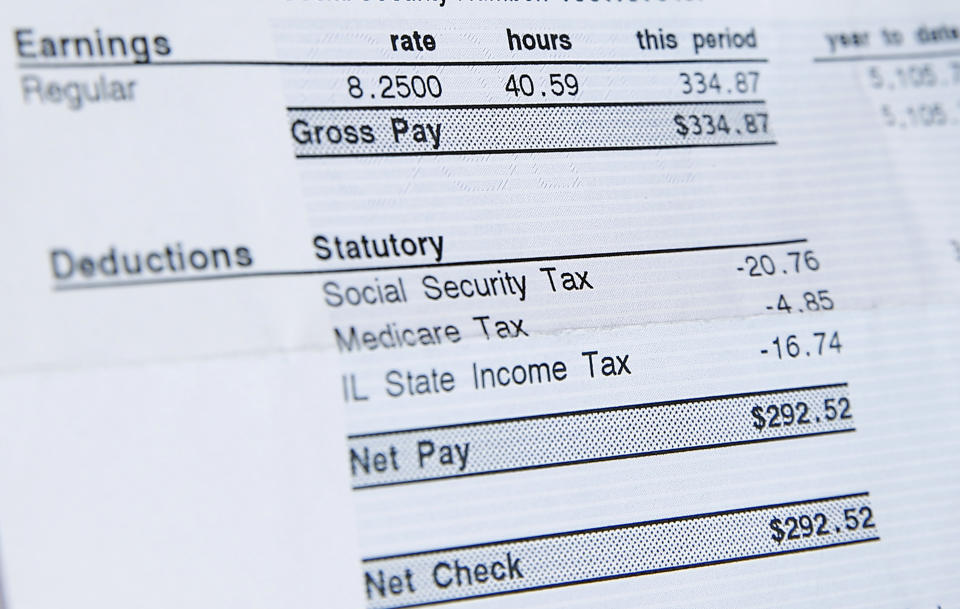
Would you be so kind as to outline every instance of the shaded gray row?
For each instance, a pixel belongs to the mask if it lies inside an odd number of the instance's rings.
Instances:
[[[291,139],[298,157],[408,155],[609,150],[774,143],[773,131],[764,102],[689,103],[564,104],[388,108],[288,108]]]
[[[879,540],[878,530],[867,492],[849,495],[644,522],[384,557],[364,559],[364,593],[369,609],[409,607],[600,581],[686,568],[699,567]]]
[[[416,429],[348,436],[348,457],[354,489],[448,478],[610,460],[850,431],[854,430],[853,409],[846,384],[832,385],[647,404]]]

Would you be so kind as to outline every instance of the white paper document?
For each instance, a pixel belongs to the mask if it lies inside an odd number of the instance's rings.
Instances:
[[[4,609],[393,609],[428,606],[497,609],[856,607],[943,609],[960,607],[960,84],[960,8],[953,2],[693,0],[649,1],[294,0],[131,3],[93,0],[8,3],[0,14],[0,286],[0,606]]]

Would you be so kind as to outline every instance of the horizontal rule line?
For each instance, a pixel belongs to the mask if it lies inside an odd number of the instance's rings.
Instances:
[[[931,59],[960,56],[960,49],[955,49],[951,50],[907,52],[901,53],[870,54],[858,55],[814,57],[813,62],[818,63],[856,62],[867,61],[889,61],[919,59]]]
[[[737,147],[744,146],[767,146],[778,145],[775,140],[766,141],[723,143],[681,144],[673,145],[587,147],[508,149],[475,150],[461,151],[427,151],[405,152],[354,153],[340,154],[296,154],[295,157],[299,159],[336,158],[435,156],[464,155],[523,154],[542,153],[597,152],[680,149]]]
[[[791,440],[855,432],[856,428],[847,428],[781,436],[718,443],[648,451],[636,453],[614,455],[558,462],[551,462],[532,465],[482,471],[459,474],[454,474],[406,480],[358,485],[352,486],[352,490],[364,490],[463,478],[510,473],[576,465],[580,465],[682,453],[767,443],[784,440]]]
[[[323,111],[376,110],[449,110],[538,108],[593,107],[632,107],[695,105],[743,105],[752,104],[756,105],[767,104],[765,99],[752,99],[748,100],[736,99],[734,100],[714,100],[694,101],[686,100],[607,102],[546,102],[487,104],[415,105],[389,105],[379,106],[375,105],[355,106],[291,106],[286,109],[291,112]]]
[[[19,69],[93,68],[136,67],[311,67],[402,67],[487,66],[564,65],[635,65],[719,63],[768,63],[767,58],[688,58],[683,59],[617,60],[582,60],[568,59],[540,60],[440,61],[302,61],[258,60],[173,60],[150,62],[116,62],[112,61],[86,62],[77,61],[52,63],[34,62],[22,62],[18,64]]]
[[[387,609],[406,609],[498,596],[558,588],[584,584],[597,583],[647,575],[741,562],[792,554],[849,546],[871,542],[881,541],[879,535],[869,538],[859,539],[801,548],[789,549],[773,552],[700,562],[612,575],[533,586],[525,588],[478,594],[450,599],[430,601],[392,606]]]
[[[346,268],[263,271],[209,275],[193,275],[181,277],[168,277],[145,279],[65,284],[54,284],[53,289],[59,291],[152,285],[192,282],[273,277],[289,277],[311,275],[342,274],[361,272],[383,272],[424,269],[476,266],[609,258],[698,252],[789,245],[807,243],[807,238],[763,242],[699,246],[643,250],[604,252],[581,254],[507,258],[464,261]]]
[[[634,409],[662,407],[749,397],[759,397],[777,394],[835,388],[848,387],[848,382],[836,383],[749,392],[708,396],[665,401],[603,407],[573,411],[469,422],[380,432],[353,434],[347,436],[348,440],[399,434],[419,433],[451,429],[539,420],[577,416]]]
[[[434,554],[534,541],[597,533],[646,526],[660,525],[712,517],[722,516],[819,503],[844,500],[869,496],[869,492],[863,491],[859,492],[811,499],[716,511],[683,516],[600,527],[553,533],[522,538],[514,538],[496,541],[390,555],[366,558],[362,559],[363,563],[376,562]]]

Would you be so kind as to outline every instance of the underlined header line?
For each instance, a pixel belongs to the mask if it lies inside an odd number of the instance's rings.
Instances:
[[[18,68],[26,69],[145,67],[333,67],[397,67],[490,66],[557,65],[643,65],[666,64],[727,63],[768,63],[767,58],[686,58],[684,59],[593,59],[578,60],[572,59],[511,60],[438,61],[316,61],[249,60],[174,60],[142,62],[89,61],[55,62],[19,62]]]
[[[813,61],[816,63],[828,63],[845,62],[907,60],[916,59],[931,59],[960,56],[960,49],[952,49],[950,50],[906,52],[900,53],[866,54],[860,55],[836,56],[828,56],[814,57]]]
[[[363,272],[383,272],[425,269],[559,261],[641,256],[685,253],[799,244],[808,242],[806,238],[750,243],[726,244],[643,250],[621,251],[578,254],[523,257],[398,265],[387,265],[351,268],[284,270],[185,276],[181,277],[163,277],[144,279],[82,283],[54,284],[53,289],[57,291],[126,287],[175,283],[210,281],[235,279],[356,273]]]

